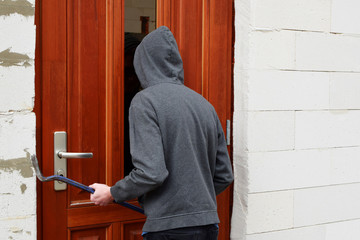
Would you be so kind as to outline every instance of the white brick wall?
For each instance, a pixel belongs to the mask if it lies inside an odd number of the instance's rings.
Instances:
[[[265,70],[249,71],[249,110],[310,110],[329,109],[329,73],[315,72]],[[356,96],[351,96],[349,102]],[[348,85],[344,83],[344,87],[345,89]],[[338,93],[338,91],[334,91],[334,95]],[[356,90],[353,90],[354,95]]]
[[[27,154],[23,151],[28,148],[32,153],[35,148],[35,117],[34,113],[26,112],[25,111],[20,113],[11,113],[4,115],[0,115],[0,159],[6,160],[9,159],[15,159],[23,157]]]
[[[356,72],[360,72],[360,36],[350,36],[326,33],[308,32],[298,32],[296,36],[296,70],[303,70],[326,71]]]
[[[325,227],[321,226],[314,226],[316,227],[296,228],[289,230],[284,230],[276,231],[265,233],[254,234],[248,235],[246,239],[249,240],[303,240],[328,240],[325,237],[326,231]]]
[[[295,113],[292,111],[261,111],[257,112],[249,112],[248,119],[248,149],[250,152],[255,151],[262,151],[285,150],[294,149],[294,133]]]
[[[9,218],[2,220],[0,218],[0,232],[2,239],[27,240],[32,239],[36,239],[36,232],[34,232],[34,229],[36,229],[36,217],[34,216],[29,216],[31,217],[17,218]]]
[[[253,194],[249,194],[249,202],[248,209],[249,213],[247,221],[247,234],[262,232],[273,231],[275,230],[292,228],[293,226],[294,210],[293,206],[294,202],[294,195],[293,191],[281,191],[279,192],[261,193]]]
[[[360,239],[360,207],[360,93],[360,55],[359,0],[307,0],[303,1],[259,0],[235,0],[235,27],[236,33],[234,83],[234,160],[235,176],[234,203],[231,240],[317,240]],[[242,223],[237,216],[243,217],[244,212],[248,216]]]
[[[14,11],[9,7],[10,1],[0,1],[0,8],[2,9],[0,17],[0,183],[0,239],[6,239],[27,240],[36,239],[36,179],[29,160],[26,157],[25,149],[31,153],[35,153],[35,115],[32,111],[34,106],[34,75],[35,37],[34,14],[30,14],[34,11],[35,0],[28,1],[17,1],[19,11]],[[20,13],[27,8],[27,12],[24,16]]]
[[[360,233],[360,220],[351,220],[337,223],[325,224],[307,227],[296,228],[288,230],[277,231],[266,233],[254,234],[247,236],[247,240],[302,240],[337,240],[341,239],[352,240],[357,240]]]
[[[0,67],[0,112],[15,111],[28,110],[32,111],[34,104],[34,69],[31,67],[21,67],[16,66],[8,67]]]
[[[301,228],[315,226],[322,224],[327,224],[339,222],[342,223],[342,228],[346,228],[346,223],[342,221],[352,221],[358,219],[360,212],[360,195],[359,191],[360,183],[350,184],[313,188],[307,188],[294,190],[257,193],[250,193],[248,209],[249,213],[247,221],[247,235],[254,235],[258,238],[248,238],[253,239],[260,238],[261,233],[278,231],[290,229],[295,229],[300,228],[297,232],[301,232]],[[352,234],[360,232],[353,231]],[[339,234],[334,230],[334,234]],[[346,238],[337,238],[341,240]],[[319,239],[325,239],[324,237]]]
[[[0,22],[0,52],[11,47],[11,51],[19,53],[28,55],[30,59],[34,59],[35,51],[34,52],[35,40],[34,34],[35,30],[34,19],[33,17],[26,17],[19,14],[12,14],[8,16],[0,16],[1,21]]]
[[[348,220],[353,220],[359,218],[360,212],[360,193],[359,189],[360,185],[358,182],[353,184],[349,184],[315,188],[307,188],[294,191],[294,227],[298,227],[315,225],[334,222],[338,222]]]
[[[292,31],[282,31],[263,30],[259,31],[252,31],[250,34],[250,55],[249,53],[250,61],[250,69],[294,69],[295,65],[295,41],[296,33]]]
[[[26,219],[35,216],[36,210],[36,204],[30,203],[36,199],[36,187],[35,178],[31,175],[24,177],[22,173],[17,170],[12,170],[14,171],[1,172],[0,179],[2,183],[7,182],[5,185],[0,187],[0,195],[1,199],[0,212],[0,221],[3,220],[15,218],[22,218]],[[35,234],[35,232],[32,233]],[[3,234],[0,235],[3,236]]]
[[[360,109],[360,73],[330,73],[330,109]]]
[[[255,193],[295,189],[311,188],[323,186],[327,186],[360,182],[360,153],[360,147],[354,147],[352,148],[334,148],[307,150],[284,151],[268,152],[249,153],[248,161],[249,167],[249,193]]]
[[[336,240],[341,239],[352,240],[356,240],[359,238],[360,234],[360,220],[351,220],[347,221],[330,224],[324,225],[326,229],[326,231],[325,240]]]
[[[296,149],[322,148],[345,147],[360,146],[360,110],[333,110],[331,111],[302,111],[296,112],[295,141],[295,145]]]
[[[357,0],[332,0],[332,5],[333,5],[332,9],[331,28],[331,32],[341,33],[360,34],[360,25],[358,24],[360,21],[360,15],[358,11],[360,8],[360,2]]]
[[[252,24],[256,27],[260,28],[281,29],[307,30],[318,31],[330,31],[331,7],[331,1],[327,0],[304,0],[300,1],[296,0],[254,0],[251,1],[252,7]]]

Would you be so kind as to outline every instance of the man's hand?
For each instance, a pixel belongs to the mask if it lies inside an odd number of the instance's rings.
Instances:
[[[114,199],[113,198],[110,191],[110,187],[104,184],[101,184],[95,183],[89,186],[90,187],[95,189],[95,193],[90,195],[90,200],[96,204],[94,205],[105,206],[109,204],[109,203],[113,202]]]

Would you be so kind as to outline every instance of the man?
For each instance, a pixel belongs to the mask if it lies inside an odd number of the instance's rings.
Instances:
[[[98,205],[105,205],[113,201],[120,202],[138,197],[144,209],[147,218],[143,227],[144,239],[191,239],[208,240],[217,239],[219,218],[217,213],[216,196],[228,187],[233,180],[231,165],[221,124],[212,105],[199,94],[184,86],[183,71],[183,66],[176,42],[170,30],[166,27],[160,27],[145,37],[136,50],[134,60],[135,70],[143,89],[132,100],[129,112],[130,136],[130,146],[132,159],[134,167],[130,174],[111,187],[100,184],[90,185],[96,190],[90,199]]]

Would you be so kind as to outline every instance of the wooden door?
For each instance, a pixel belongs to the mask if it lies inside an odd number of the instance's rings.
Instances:
[[[54,175],[54,131],[67,131],[67,152],[92,152],[95,156],[91,159],[68,159],[67,173],[68,177],[88,185],[95,182],[111,185],[123,177],[124,105],[123,101],[124,55],[124,0],[62,0],[42,1],[38,0],[36,6],[37,32],[36,63],[36,91],[35,108],[37,119],[37,153],[44,176]],[[212,0],[197,1],[191,0],[158,0],[157,7],[158,25],[168,25],[176,37],[184,61],[185,75],[185,84],[202,94],[215,106],[224,127],[227,119],[231,119],[231,36],[232,32],[231,15],[231,4]],[[69,185],[65,191],[54,191],[54,183],[38,183],[38,239],[142,239],[141,230],[144,220],[142,215],[115,204],[105,207],[97,207],[89,202],[89,194]],[[231,192],[228,190],[218,198],[221,227],[220,239],[229,239],[230,202]]]

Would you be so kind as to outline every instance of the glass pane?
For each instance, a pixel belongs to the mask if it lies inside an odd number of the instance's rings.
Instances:
[[[124,54],[125,52],[124,61],[124,136],[124,174],[125,176],[132,170],[133,166],[131,160],[129,140],[128,110],[132,99],[140,89],[140,84],[137,78],[133,65],[133,59],[136,47],[147,34],[156,28],[156,0],[125,0],[125,37]]]

